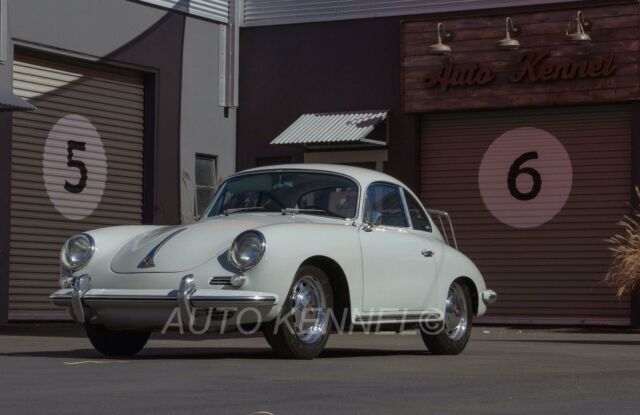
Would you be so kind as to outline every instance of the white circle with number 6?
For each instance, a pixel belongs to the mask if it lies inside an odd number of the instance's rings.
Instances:
[[[43,179],[48,196],[57,211],[64,217],[71,220],[81,220],[91,215],[100,204],[105,189],[107,176],[107,160],[103,144],[97,130],[88,118],[79,115],[71,114],[59,119],[49,132],[44,149],[43,160]]]
[[[558,139],[545,130],[529,127],[525,127],[507,131],[493,142],[485,153],[481,162],[479,172],[479,187],[482,198],[487,208],[497,220],[514,228],[532,228],[540,226],[553,218],[562,210],[571,192],[573,176],[571,161],[567,152]]]

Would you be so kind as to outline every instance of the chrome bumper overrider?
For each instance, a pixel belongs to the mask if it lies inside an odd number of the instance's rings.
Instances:
[[[485,304],[487,305],[495,303],[497,301],[498,297],[497,293],[492,290],[488,289],[482,292],[482,299]]]
[[[208,295],[206,290],[198,290],[192,275],[183,277],[177,290],[173,290],[166,293],[158,292],[152,293],[159,290],[115,290],[91,289],[91,276],[83,275],[75,278],[72,289],[65,289],[57,291],[49,296],[51,303],[57,306],[67,307],[73,319],[81,324],[88,321],[92,308],[107,305],[128,305],[134,307],[138,305],[158,305],[170,308],[178,307],[184,324],[188,324],[194,309],[227,309],[251,307],[266,307],[275,305],[278,298],[274,295],[234,291],[227,295]]]

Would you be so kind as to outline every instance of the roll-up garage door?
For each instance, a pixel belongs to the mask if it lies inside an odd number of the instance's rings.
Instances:
[[[37,112],[15,113],[13,117],[12,152],[9,319],[49,319],[66,318],[66,314],[49,304],[47,296],[58,287],[60,249],[65,240],[74,233],[107,226],[140,223],[142,218],[143,152],[143,77],[136,73],[99,65],[85,65],[75,62],[22,52],[15,56],[13,77],[14,93],[37,106]]]
[[[424,116],[422,122],[421,163],[421,195],[427,206],[448,210],[452,215],[461,250],[477,264],[490,287],[499,293],[499,301],[492,307],[485,321],[502,323],[629,324],[629,299],[616,299],[614,290],[602,283],[612,257],[605,241],[620,230],[616,224],[629,210],[631,182],[631,112],[628,106],[587,107],[438,114]]]

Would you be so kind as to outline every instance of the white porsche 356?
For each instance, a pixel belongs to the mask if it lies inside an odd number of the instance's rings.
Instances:
[[[323,350],[332,329],[378,326],[419,326],[425,345],[434,354],[457,354],[463,350],[469,340],[473,315],[481,316],[498,296],[488,288],[476,266],[453,246],[453,227],[445,228],[446,213],[425,210],[416,196],[398,180],[378,172],[348,166],[304,164],[251,169],[231,176],[219,187],[208,209],[197,223],[185,226],[120,226],[94,230],[71,237],[62,248],[60,288],[49,297],[55,305],[66,307],[74,320],[85,325],[87,335],[98,352],[108,355],[134,355],[144,347],[152,331],[175,325],[209,329],[259,327],[276,353],[288,358],[313,358]],[[432,221],[440,214],[438,226]]]

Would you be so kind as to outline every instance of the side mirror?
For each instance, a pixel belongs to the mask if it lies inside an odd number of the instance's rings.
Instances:
[[[379,226],[382,222],[382,215],[380,212],[376,211],[371,211],[369,216],[366,220],[365,218],[365,223],[363,226],[363,230],[368,232],[372,231],[374,227]]]

